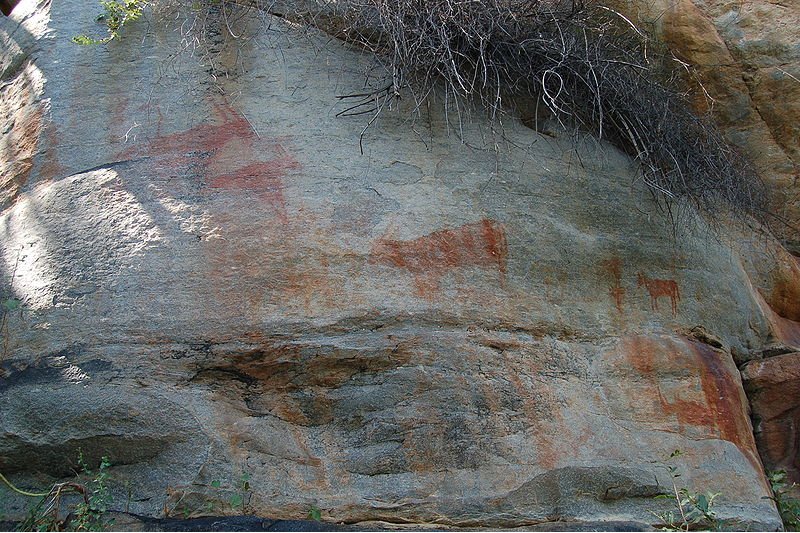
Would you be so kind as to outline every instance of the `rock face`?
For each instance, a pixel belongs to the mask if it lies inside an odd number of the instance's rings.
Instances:
[[[716,0],[660,0],[645,2],[634,0],[620,0],[613,3],[639,23],[653,30],[688,68],[704,89],[693,83],[699,108],[712,107],[714,116],[725,131],[730,141],[741,148],[754,163],[761,177],[775,187],[775,211],[796,227],[800,218],[800,84],[800,4],[796,2],[781,3],[763,0],[735,3]],[[783,228],[785,240],[794,252],[800,252],[800,238],[795,228]]]
[[[656,210],[625,155],[592,140],[543,137],[510,118],[495,132],[478,116],[460,123],[434,105],[415,114],[409,101],[383,114],[358,142],[366,117],[337,118],[336,95],[358,92],[373,63],[364,53],[256,10],[220,6],[180,26],[168,12],[126,27],[124,38],[105,47],[80,47],[68,41],[94,19],[94,7],[69,0],[37,6],[23,2],[0,29],[7,46],[3,59],[3,206],[0,222],[0,271],[4,302],[0,429],[0,471],[22,486],[43,486],[70,475],[79,448],[90,462],[109,455],[118,508],[155,516],[245,512],[295,520],[317,507],[329,521],[508,527],[560,521],[649,525],[675,504],[654,496],[672,491],[669,465],[681,471],[680,484],[692,490],[722,492],[717,512],[734,526],[776,530],[781,523],[768,494],[737,365],[790,342],[798,317],[793,296],[800,288],[790,263],[778,270],[767,236],[744,234],[724,243],[698,219],[693,229],[678,231]],[[22,515],[25,502],[9,495],[8,515]]]
[[[766,468],[770,470],[785,470],[790,482],[800,482],[800,463],[797,452],[800,439],[798,432],[800,425],[800,371],[798,367],[799,354],[795,352],[748,363],[742,371],[745,388],[748,392],[753,410],[757,443]]]

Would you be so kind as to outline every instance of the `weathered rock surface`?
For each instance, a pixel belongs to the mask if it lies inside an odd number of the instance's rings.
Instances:
[[[642,2],[635,0],[621,0],[614,3],[637,21],[652,29],[690,70],[705,89],[695,88],[699,108],[713,107],[714,116],[726,132],[730,141],[741,148],[754,163],[762,177],[776,188],[775,211],[796,227],[800,218],[800,55],[800,5],[797,1],[779,2],[760,0],[749,2],[730,2],[718,0],[661,0]],[[789,247],[796,253],[800,253],[800,237],[795,229],[783,228]]]
[[[68,475],[80,447],[91,462],[109,454],[119,508],[153,516],[241,512],[230,496],[244,492],[245,511],[274,518],[303,519],[314,506],[331,522],[421,523],[446,526],[517,527],[558,521],[650,525],[671,502],[652,497],[673,490],[667,466],[675,464],[688,488],[721,492],[718,514],[738,527],[778,529],[781,523],[768,495],[737,365],[777,345],[776,323],[796,327],[794,267],[764,252],[764,235],[737,236],[734,246],[706,230],[702,221],[675,237],[670,222],[657,212],[624,155],[595,141],[546,138],[510,119],[500,135],[477,117],[460,125],[433,105],[413,121],[410,102],[381,116],[358,145],[366,118],[336,118],[336,95],[358,92],[371,59],[325,36],[252,10],[220,8],[195,21],[204,38],[181,34],[173,16],[140,21],[106,47],[80,47],[68,41],[93,19],[94,7],[66,0],[49,5],[20,4],[12,19],[0,21],[0,35],[13,45],[1,60],[23,66],[4,70],[2,90],[16,96],[3,116],[4,209],[0,215],[0,270],[4,298],[22,302],[3,313],[3,355],[0,388],[0,470],[23,486],[42,486]],[[22,514],[24,502],[9,497],[9,514]],[[25,118],[40,109],[35,128]]]
[[[800,459],[798,453],[800,417],[800,353],[794,352],[776,356],[763,360],[751,361],[743,369],[742,373],[745,389],[748,393],[752,407],[756,441],[762,456],[765,468],[769,470],[785,470],[790,482],[800,482]]]

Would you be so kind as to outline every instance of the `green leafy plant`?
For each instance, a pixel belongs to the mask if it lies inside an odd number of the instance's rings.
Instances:
[[[165,503],[165,515],[169,516],[177,513],[185,519],[206,515],[216,512],[231,512],[245,515],[249,510],[250,501],[252,497],[252,490],[249,473],[244,472],[232,483],[224,483],[218,479],[213,480],[207,484],[193,484],[205,489],[198,501],[198,493],[187,488],[183,488],[172,491],[173,496],[178,496],[176,501],[169,507]]]
[[[2,301],[2,306],[5,312],[11,312],[16,310],[20,308],[21,301],[15,298],[7,298]]]
[[[79,480],[54,484],[49,491],[37,493],[21,490],[1,475],[2,481],[17,494],[39,499],[30,508],[25,519],[19,525],[19,531],[61,531],[65,530],[84,531],[100,531],[112,524],[114,520],[107,520],[104,516],[112,499],[108,485],[110,478],[109,470],[111,465],[107,457],[102,458],[98,471],[94,473],[89,469],[80,451],[77,461],[82,470]],[[82,501],[62,517],[62,499],[71,493],[79,495]],[[80,477],[88,477],[88,481],[80,482]]]
[[[321,521],[321,509],[315,506],[312,506],[308,514],[308,518],[315,521]]]
[[[116,0],[101,0],[100,4],[104,8],[104,12],[97,16],[97,20],[105,22],[107,28],[108,36],[101,39],[96,39],[83,34],[72,37],[72,42],[81,45],[88,45],[105,44],[116,38],[118,38],[123,27],[127,23],[139,19],[143,13],[143,9],[149,4],[144,0],[124,0],[120,2]]]
[[[239,478],[237,487],[238,491],[229,497],[229,502],[232,508],[236,510],[237,508],[240,512],[244,512],[246,507],[247,506],[252,495],[249,481],[250,477],[248,473],[244,472]]]
[[[678,489],[678,479],[682,476],[676,466],[668,465],[667,469],[671,477],[672,490],[671,494],[663,494],[655,497],[661,499],[673,499],[678,509],[654,514],[659,520],[664,531],[717,530],[719,529],[719,521],[713,508],[716,499],[721,493],[703,492],[697,492],[684,487]],[[682,455],[681,450],[676,450],[668,457],[672,459]]]
[[[796,486],[793,482],[790,486],[787,479],[787,473],[783,470],[774,471],[768,472],[768,480],[772,489],[773,495],[772,499],[775,503],[779,512],[785,528],[788,531],[796,531],[800,530],[800,500],[794,497],[789,494],[790,490]]]
[[[79,451],[78,462],[84,474],[92,479],[87,485],[88,497],[78,505],[75,511],[75,519],[73,525],[77,531],[100,531],[107,523],[103,518],[113,500],[108,485],[110,477],[108,470],[111,466],[109,458],[103,455],[96,474],[91,471],[85,461],[82,452]]]

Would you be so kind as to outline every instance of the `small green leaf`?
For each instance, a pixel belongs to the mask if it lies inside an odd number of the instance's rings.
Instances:
[[[100,39],[96,39],[83,35],[79,35],[72,37],[71,42],[81,45],[91,45],[104,44],[112,40],[109,38]]]
[[[697,497],[697,502],[696,504],[699,509],[705,512],[709,511],[708,510],[709,505],[709,501],[705,494],[699,494]]]
[[[2,305],[5,310],[10,312],[18,309],[20,305],[20,300],[13,298],[9,298],[2,301]]]
[[[321,521],[321,511],[319,508],[312,506],[309,512],[308,517],[312,520],[317,521]]]
[[[212,488],[219,489],[221,486],[221,482],[218,480],[213,480],[210,485],[211,485]]]
[[[230,497],[229,502],[232,508],[234,508],[241,507],[243,504],[243,500],[242,496],[238,494],[235,494]]]

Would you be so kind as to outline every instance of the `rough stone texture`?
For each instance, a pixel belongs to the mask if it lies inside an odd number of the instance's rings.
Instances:
[[[43,117],[46,111],[46,103],[41,100],[43,81],[41,74],[29,57],[30,47],[34,45],[34,34],[41,36],[42,14],[38,14],[19,31],[12,34],[0,30],[0,46],[4,51],[0,61],[0,207],[6,207],[18,195],[31,173],[32,161],[42,129]]]
[[[800,418],[800,354],[796,352],[776,356],[763,360],[749,362],[742,370],[744,385],[750,399],[757,443],[766,469],[771,470],[785,470],[790,481],[800,483],[800,458],[798,454]]]
[[[774,186],[776,195],[775,211],[794,225],[795,229],[783,228],[784,237],[794,253],[800,253],[800,237],[796,228],[800,219],[800,65],[800,4],[795,0],[780,2],[764,0],[733,2],[718,0],[619,0],[612,2],[637,21],[653,29],[681,61],[685,61],[712,99],[714,116],[727,133],[728,139],[741,148],[755,164],[763,179]],[[708,108],[709,100],[696,88],[697,103],[700,108]]]
[[[500,136],[477,115],[460,126],[434,105],[415,119],[407,102],[381,116],[358,145],[366,117],[336,118],[336,95],[359,91],[372,59],[325,36],[255,11],[214,11],[198,23],[207,36],[195,47],[175,29],[183,18],[161,16],[126,27],[124,38],[105,47],[79,47],[69,42],[95,16],[93,6],[68,0],[38,6],[48,31],[31,31],[33,3],[22,2],[0,32],[23,49],[41,81],[24,106],[44,110],[36,129],[16,120],[9,132],[37,140],[28,164],[11,167],[0,224],[0,277],[4,294],[20,299],[22,308],[4,313],[0,425],[0,470],[28,488],[68,476],[80,447],[91,462],[108,453],[119,507],[152,516],[241,512],[229,504],[243,474],[250,475],[245,511],[272,518],[303,519],[314,506],[330,521],[497,527],[591,523],[597,527],[648,526],[671,502],[652,497],[672,490],[667,466],[675,464],[686,487],[721,492],[718,513],[733,526],[775,530],[781,524],[768,495],[737,365],[776,347],[776,323],[797,326],[793,295],[800,289],[791,262],[777,260],[767,236],[744,234],[724,243],[698,220],[694,229],[678,232],[656,210],[624,155],[592,139],[545,138],[509,117]],[[23,502],[8,495],[9,515],[21,515]]]

